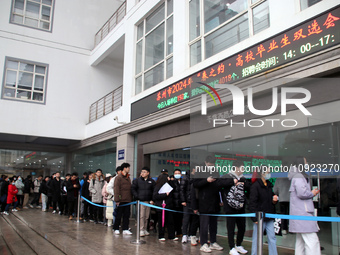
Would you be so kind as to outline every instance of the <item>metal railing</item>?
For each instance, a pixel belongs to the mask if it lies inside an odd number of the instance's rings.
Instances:
[[[126,0],[116,11],[102,27],[96,34],[95,37],[94,47],[95,47],[103,40],[124,17],[126,14]]]
[[[93,122],[98,119],[116,110],[122,106],[122,97],[123,87],[122,85],[116,89],[105,96],[101,98],[90,106],[89,119],[89,123]]]

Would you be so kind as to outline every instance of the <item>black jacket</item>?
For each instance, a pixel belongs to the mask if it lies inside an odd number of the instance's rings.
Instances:
[[[238,210],[231,207],[229,205],[226,199],[231,187],[235,185],[234,180],[236,178],[234,175],[230,174],[225,174],[227,175],[223,176],[222,177],[220,180],[222,188],[223,188],[222,191],[223,207],[226,214],[236,214],[245,213],[245,204],[244,207]],[[244,183],[244,191],[250,193],[251,181],[246,179],[245,177],[241,177],[239,181]],[[246,195],[245,198],[246,200]]]
[[[159,194],[158,192],[161,188],[163,185],[156,184],[154,189],[153,196],[153,200],[156,206],[162,207],[163,200],[165,200],[166,207],[165,208],[169,209],[173,209],[174,206],[173,201],[173,194],[174,190],[172,190],[168,196],[164,192],[163,194]],[[173,185],[171,181],[170,180],[169,185],[171,185],[173,188],[172,184]]]
[[[180,187],[182,184],[183,180],[182,178],[178,180],[176,179],[172,181],[171,180],[173,188],[174,186],[173,195],[173,199],[174,207],[177,208],[181,208],[182,207],[181,203],[182,203],[180,195]],[[178,209],[180,210],[182,209]]]
[[[48,194],[48,190],[47,183],[46,181],[42,181],[42,182],[39,189],[39,193],[41,193],[47,196]]]
[[[50,183],[50,187],[52,195],[52,200],[54,201],[58,201],[59,197],[60,199],[61,193],[61,181],[59,178],[59,182],[55,177]]]
[[[220,180],[218,179],[213,182],[209,182],[205,179],[200,178],[198,179],[194,179],[193,184],[194,188],[198,188],[198,208],[193,208],[193,211],[194,210],[198,209],[200,213],[210,214],[214,214],[219,213],[220,209],[220,197],[219,193],[220,189]]]
[[[190,207],[191,201],[191,191],[193,184],[193,180],[187,175],[185,176],[184,176],[180,184],[180,197],[181,203],[185,202],[186,203],[188,207]]]
[[[78,195],[78,192],[80,188],[79,180],[78,178],[73,182],[75,183],[72,182],[71,178],[66,182],[67,194],[67,201],[69,201],[71,202],[76,200]],[[74,187],[74,183],[75,184],[78,186],[76,187]]]
[[[249,208],[250,212],[255,213],[259,211],[266,213],[275,213],[275,207],[273,203],[273,196],[274,196],[272,183],[268,181],[266,181],[267,185],[266,187],[261,179],[257,179],[257,181],[251,185],[250,194]],[[254,223],[258,220],[255,218],[251,218]],[[263,220],[271,220],[269,219],[263,218],[265,219]]]
[[[85,180],[84,178],[84,182],[81,190],[81,196],[85,197],[86,199],[91,200],[91,199],[89,188],[90,183],[89,180],[88,176]]]
[[[133,195],[135,200],[146,201],[152,201],[154,188],[155,186],[155,182],[152,178],[148,178],[146,181],[143,177],[140,177],[132,181],[131,189],[132,195]]]
[[[33,183],[31,179],[26,178],[24,181],[24,186],[23,193],[30,193],[30,189],[33,188]]]
[[[8,193],[8,190],[9,182],[4,180],[1,180],[1,196],[6,195],[7,197]]]

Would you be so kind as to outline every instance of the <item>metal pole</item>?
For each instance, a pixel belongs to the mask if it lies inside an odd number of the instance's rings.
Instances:
[[[257,212],[256,215],[258,224],[257,229],[257,255],[262,255],[263,253],[263,213],[261,212]]]
[[[77,221],[75,222],[80,223],[80,201],[81,203],[80,198],[80,192],[78,192],[78,196],[77,211]]]
[[[136,236],[136,240],[131,241],[131,243],[136,244],[142,244],[146,243],[145,241],[141,240],[140,239],[140,202],[141,201],[137,200],[137,223]]]

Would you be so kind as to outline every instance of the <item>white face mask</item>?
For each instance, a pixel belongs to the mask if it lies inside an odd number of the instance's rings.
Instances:
[[[181,178],[181,174],[175,174],[174,177],[176,179],[180,179]]]
[[[271,173],[266,174],[264,177],[267,181],[268,180],[271,178]]]

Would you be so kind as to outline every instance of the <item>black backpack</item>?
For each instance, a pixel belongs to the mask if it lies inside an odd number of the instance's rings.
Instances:
[[[230,190],[227,195],[226,200],[229,206],[233,208],[238,210],[243,208],[244,207],[245,199],[244,185],[242,182],[241,184],[232,186],[230,189]]]

